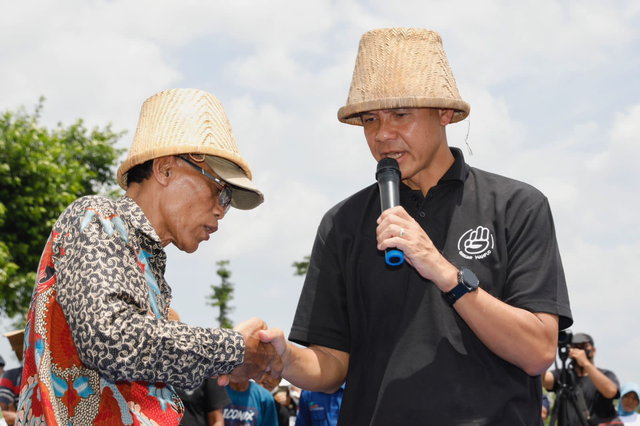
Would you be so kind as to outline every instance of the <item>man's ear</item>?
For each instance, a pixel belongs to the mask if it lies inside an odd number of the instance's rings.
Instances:
[[[455,110],[449,109],[439,109],[440,119],[440,125],[444,127],[451,123],[453,117],[454,111]]]
[[[172,172],[174,168],[175,162],[175,157],[171,156],[167,156],[154,159],[152,170],[153,172],[153,177],[159,184],[163,186],[167,186],[172,177]]]

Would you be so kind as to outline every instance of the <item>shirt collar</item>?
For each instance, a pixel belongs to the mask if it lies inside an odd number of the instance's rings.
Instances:
[[[137,233],[141,233],[147,236],[149,240],[160,245],[160,249],[162,249],[162,241],[142,210],[138,204],[132,199],[125,195],[122,195],[117,201],[118,208],[121,212],[126,214],[127,219],[131,223],[132,229],[135,229]]]
[[[464,156],[461,149],[454,147],[449,147],[454,157],[454,162],[452,165],[438,182],[442,182],[452,180],[458,180],[464,182],[468,176],[469,172],[469,167],[465,161]]]
[[[454,162],[441,178],[438,182],[438,184],[449,181],[457,180],[463,182],[465,182],[469,174],[469,165],[465,162],[463,153],[459,148],[453,147],[449,147],[454,157]],[[408,191],[414,191],[407,186],[403,181],[400,186],[401,191],[405,190]],[[419,192],[419,190],[415,190]]]

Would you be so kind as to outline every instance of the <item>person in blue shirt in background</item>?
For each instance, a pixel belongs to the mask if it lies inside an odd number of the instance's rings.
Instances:
[[[321,392],[315,392],[303,390],[299,400],[299,409],[296,421],[295,426],[336,426],[338,421],[338,417],[345,387],[345,382],[336,392],[330,394]]]
[[[224,407],[223,412],[224,422],[225,426],[278,426],[278,420],[274,398],[270,392],[254,381],[245,381],[237,383],[231,383],[226,387],[231,403]]]

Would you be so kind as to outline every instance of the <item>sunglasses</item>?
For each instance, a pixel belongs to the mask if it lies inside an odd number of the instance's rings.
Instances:
[[[205,162],[205,154],[188,154],[188,158],[185,156],[176,156],[184,161],[203,174],[203,175],[212,180],[222,188],[220,191],[218,199],[220,206],[224,209],[224,213],[227,213],[231,205],[232,195],[230,186],[223,181],[192,162],[189,159],[199,163]]]

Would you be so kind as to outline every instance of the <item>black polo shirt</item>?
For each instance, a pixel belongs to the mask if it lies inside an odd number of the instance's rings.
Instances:
[[[324,217],[318,230],[307,275],[289,338],[304,345],[315,344],[349,352],[350,361],[340,420],[341,425],[434,424],[443,425],[541,425],[541,376],[530,377],[520,369],[496,356],[485,346],[443,298],[435,285],[422,277],[406,262],[396,268],[385,264],[384,253],[376,248],[376,220],[380,214],[379,191],[375,183],[333,207]],[[533,312],[544,312],[559,315],[562,329],[570,326],[572,322],[565,280],[548,201],[542,193],[527,184],[469,167],[459,149],[452,148],[456,161],[426,197],[402,184],[400,203],[425,230],[444,257],[457,267],[468,267],[476,273],[484,289],[506,303]]]
[[[225,388],[218,385],[215,379],[207,378],[199,387],[192,391],[186,391],[179,389],[176,390],[182,401],[185,409],[183,417],[180,423],[181,426],[209,426],[208,413],[221,409],[230,403],[231,401]]]

